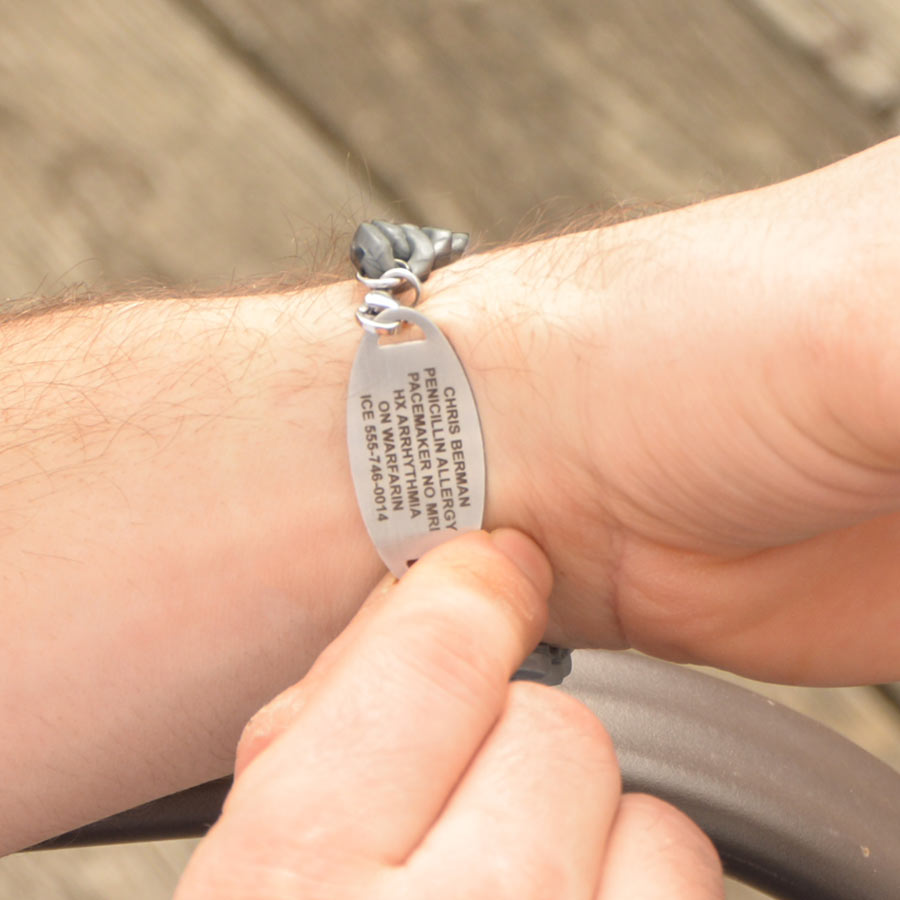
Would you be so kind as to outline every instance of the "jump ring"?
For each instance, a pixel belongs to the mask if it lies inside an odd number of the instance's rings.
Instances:
[[[399,265],[387,270],[379,278],[372,278],[357,272],[356,279],[372,291],[391,292],[404,290],[408,286],[413,288],[415,292],[415,298],[410,306],[416,306],[421,296],[422,285],[420,279],[409,269],[404,265]],[[394,260],[399,263],[403,261]]]
[[[372,290],[366,295],[364,304],[359,307],[356,312],[357,321],[367,332],[375,334],[390,334],[396,331],[402,323],[398,321],[381,325],[374,322],[379,313],[386,309],[400,308],[400,304],[395,299],[385,292],[377,290]]]

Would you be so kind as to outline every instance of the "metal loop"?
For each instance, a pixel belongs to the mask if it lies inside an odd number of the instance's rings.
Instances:
[[[418,276],[404,265],[393,268],[384,273],[384,278],[399,279],[401,286],[405,281],[406,285],[394,289],[400,293],[410,287],[415,291],[415,296],[411,303],[404,304],[411,307],[415,307],[418,303],[421,296],[422,288],[422,283]]]
[[[398,288],[403,282],[398,277],[386,278],[385,276],[375,277],[367,277],[358,272],[355,278],[366,287],[371,290],[382,291],[392,291]]]
[[[382,291],[371,291],[365,295],[363,307],[372,310],[378,310],[372,315],[376,315],[385,309],[391,309],[400,307],[399,302],[389,294]]]
[[[381,325],[376,324],[374,320],[385,309],[399,308],[401,304],[389,294],[381,290],[372,290],[366,295],[364,304],[359,307],[356,312],[357,322],[368,332],[374,334],[392,334],[399,328],[402,323],[398,321]]]
[[[357,272],[356,279],[372,291],[387,292],[401,292],[412,286],[415,292],[415,298],[408,306],[415,307],[420,299],[422,287],[421,281],[405,264],[402,260],[394,260],[398,264],[386,271],[379,278],[370,278]]]

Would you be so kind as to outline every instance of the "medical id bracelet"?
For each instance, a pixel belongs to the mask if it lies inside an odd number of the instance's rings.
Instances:
[[[469,235],[441,229],[374,221],[360,224],[352,240],[350,255],[359,280],[369,289],[355,315],[364,333],[351,370],[347,408],[347,431],[350,465],[358,504],[373,545],[390,571],[399,578],[422,554],[455,535],[482,528],[486,489],[484,447],[478,409],[464,369],[452,346],[437,325],[415,307],[421,295],[422,285],[433,269],[458,259],[466,249]],[[571,651],[541,643],[513,678],[558,685],[571,670]],[[406,324],[420,329],[423,339],[383,341],[382,336],[396,334]],[[403,306],[397,296],[412,290],[412,303]]]

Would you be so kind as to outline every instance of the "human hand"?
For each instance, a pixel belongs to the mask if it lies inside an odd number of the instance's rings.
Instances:
[[[574,646],[632,646],[671,659],[712,664],[760,678],[801,683],[868,682],[900,678],[900,306],[896,303],[900,272],[900,214],[893,199],[900,179],[900,143],[896,140],[794,181],[645,219],[471,258],[433,276],[427,305],[454,342],[469,372],[485,423],[489,485],[487,523],[515,525],[536,537],[557,573],[547,640]]]
[[[286,900],[290,898],[522,898],[721,898],[721,873],[715,852],[701,831],[680,813],[655,798],[622,794],[612,743],[593,713],[563,692],[508,679],[539,639],[545,627],[551,578],[548,563],[533,542],[513,531],[464,535],[424,556],[399,583],[389,578],[377,587],[348,628],[327,648],[304,679],[263,709],[249,724],[239,747],[235,783],[221,818],[196,852],[177,891],[176,900]]]

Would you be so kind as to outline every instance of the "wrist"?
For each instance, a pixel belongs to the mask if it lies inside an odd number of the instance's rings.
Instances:
[[[512,527],[531,535],[548,554],[556,573],[546,640],[565,646],[583,646],[588,621],[615,645],[616,626],[609,607],[595,601],[609,581],[613,528],[604,521],[602,484],[598,482],[592,455],[593,379],[602,354],[606,296],[619,288],[597,289],[596,266],[609,232],[594,231],[559,237],[469,257],[434,273],[428,282],[423,309],[448,337],[461,359],[475,393],[484,432],[487,479],[485,528]]]

